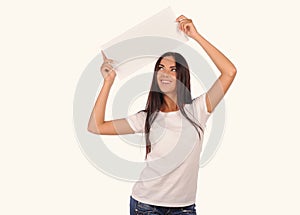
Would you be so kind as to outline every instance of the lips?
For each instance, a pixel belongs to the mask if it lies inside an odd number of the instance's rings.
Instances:
[[[169,84],[173,81],[163,79],[161,81],[162,84]]]

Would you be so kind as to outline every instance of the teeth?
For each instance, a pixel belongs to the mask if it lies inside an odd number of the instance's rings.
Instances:
[[[172,82],[163,80],[160,82],[167,84],[171,83]]]

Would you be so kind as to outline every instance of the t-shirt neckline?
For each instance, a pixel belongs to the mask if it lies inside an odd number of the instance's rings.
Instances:
[[[181,111],[179,110],[175,111],[173,111],[167,112],[159,111],[160,114],[167,115],[171,115],[176,114]]]

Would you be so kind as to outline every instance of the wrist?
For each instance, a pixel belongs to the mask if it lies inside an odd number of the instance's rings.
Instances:
[[[198,32],[195,32],[192,36],[193,39],[196,40],[202,37],[201,36]]]
[[[112,86],[114,81],[112,81],[104,80],[104,84],[102,85],[109,87],[111,87]]]

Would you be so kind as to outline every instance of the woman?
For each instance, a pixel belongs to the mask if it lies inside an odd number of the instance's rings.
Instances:
[[[193,99],[190,92],[190,72],[186,61],[179,53],[167,52],[157,60],[154,70],[152,83],[145,110],[140,111],[126,118],[107,121],[104,120],[107,99],[116,74],[111,65],[112,60],[107,58],[102,51],[104,62],[101,67],[101,72],[104,78],[104,83],[97,99],[89,120],[88,131],[96,134],[107,135],[114,135],[138,133],[146,133],[146,161],[150,162],[141,174],[141,180],[135,183],[130,198],[130,214],[196,214],[196,195],[199,160],[205,126],[207,120],[227,91],[236,76],[236,68],[223,54],[199,34],[191,20],[182,15],[176,19],[180,30],[200,44],[219,70],[221,74],[208,91]],[[151,165],[151,161],[162,161],[157,165]],[[186,147],[189,143],[190,147]]]

